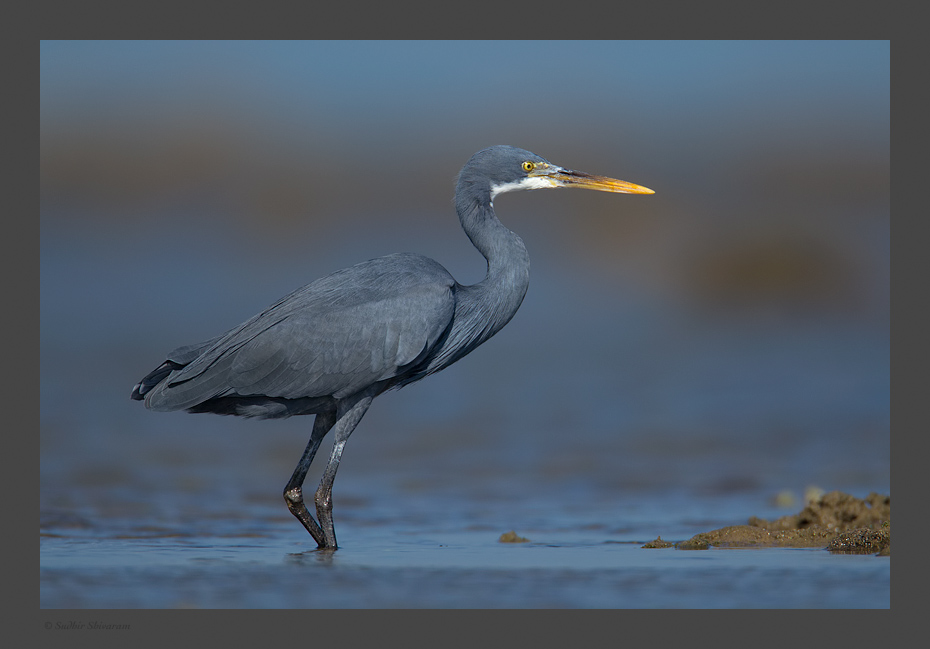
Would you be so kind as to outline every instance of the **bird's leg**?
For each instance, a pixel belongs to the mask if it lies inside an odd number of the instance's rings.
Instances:
[[[371,404],[373,396],[364,396],[356,401],[340,405],[338,418],[335,427],[335,438],[332,453],[314,498],[320,526],[324,539],[324,543],[317,542],[321,548],[330,548],[336,550],[337,546],[332,515],[332,487],[344,447],[347,440]]]
[[[334,409],[316,414],[310,440],[292,476],[284,490],[284,497],[287,505],[292,514],[301,522],[317,543],[320,548],[326,547],[326,540],[320,525],[313,519],[304,502],[302,491],[302,486],[314,457],[324,437],[333,426],[336,420],[336,413]]]

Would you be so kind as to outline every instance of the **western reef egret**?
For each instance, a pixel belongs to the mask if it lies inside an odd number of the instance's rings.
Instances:
[[[470,353],[504,327],[519,308],[529,284],[529,258],[523,241],[499,222],[493,207],[494,198],[505,191],[573,187],[620,193],[650,194],[654,191],[631,183],[562,168],[526,150],[508,146],[494,146],[474,153],[458,175],[454,203],[463,230],[487,262],[487,276],[476,285],[462,286],[435,260],[413,253],[392,254],[343,269],[300,288],[242,324],[211,340],[173,350],[162,364],[134,386],[131,397],[155,412],[180,410],[262,418],[276,418],[315,414],[309,442],[283,493],[287,506],[322,549],[337,549],[332,513],[332,488],[345,444],[375,397],[388,390],[404,386],[443,369]],[[314,498],[318,521],[313,519],[303,500],[302,484],[322,440],[333,429],[334,447]]]

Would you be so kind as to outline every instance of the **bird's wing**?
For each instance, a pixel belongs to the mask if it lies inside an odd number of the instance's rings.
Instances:
[[[454,280],[438,263],[417,255],[394,255],[348,268],[301,288],[216,340],[213,345],[182,368],[174,371],[146,399],[153,409],[183,409],[214,397],[259,395],[284,398],[299,398],[325,396],[344,397],[379,381],[392,378],[421,361],[444,336],[452,320],[455,305]]]
[[[422,284],[376,301],[367,301],[321,312],[307,311],[296,313],[274,323],[240,347],[230,365],[228,383],[234,393],[240,395],[259,395],[293,398],[331,395],[340,398],[356,392],[372,384],[395,376],[424,358],[445,332],[452,319],[454,300],[450,287],[431,284]]]

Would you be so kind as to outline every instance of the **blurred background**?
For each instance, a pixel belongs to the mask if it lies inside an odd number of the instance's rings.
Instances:
[[[463,284],[481,280],[485,263],[461,231],[451,202],[457,172],[472,153],[493,143],[524,147],[559,165],[642,184],[657,191],[652,197],[569,191],[508,194],[494,202],[500,219],[525,240],[533,263],[530,289],[519,313],[499,335],[455,366],[421,383],[380,397],[348,444],[335,492],[337,519],[377,523],[423,521],[473,524],[536,512],[542,522],[557,505],[632,521],[631,502],[648,495],[673,494],[684,517],[709,499],[748,495],[760,502],[785,489],[801,493],[809,485],[864,493],[890,490],[890,45],[883,42],[118,42],[42,42],[41,47],[41,507],[45,529],[148,529],[204,520],[294,524],[279,495],[309,436],[310,418],[263,422],[181,413],[153,414],[128,398],[133,385],[175,347],[208,339],[253,315],[293,289],[340,268],[390,252],[415,251],[437,259]]]

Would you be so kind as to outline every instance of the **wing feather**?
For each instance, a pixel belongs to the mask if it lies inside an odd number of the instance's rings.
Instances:
[[[176,349],[174,362],[188,361],[185,366],[175,370],[145,396],[148,407],[158,410],[184,409],[218,396],[265,396],[291,399],[328,396],[343,398],[379,381],[391,379],[424,359],[446,333],[452,321],[455,303],[454,280],[440,264],[420,255],[400,254],[374,260],[340,271],[297,290],[251,319],[208,343]]]

